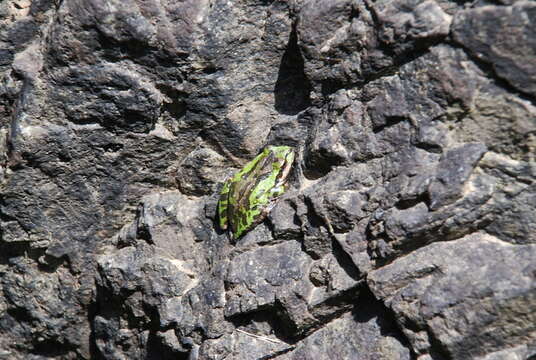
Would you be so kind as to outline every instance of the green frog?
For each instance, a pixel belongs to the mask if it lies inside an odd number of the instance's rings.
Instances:
[[[286,191],[286,182],[295,157],[295,150],[289,146],[268,146],[264,150],[229,179],[225,183],[222,189],[218,207],[219,225],[222,230],[229,230],[232,241],[236,239],[263,221],[275,204],[275,201]]]

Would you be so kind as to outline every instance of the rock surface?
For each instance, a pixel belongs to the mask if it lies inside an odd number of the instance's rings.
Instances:
[[[526,0],[466,3],[442,0],[237,0],[126,0],[4,0],[0,10],[0,359],[284,359],[407,359],[430,360],[473,359],[532,359],[536,357],[536,38],[536,5]],[[266,220],[234,243],[217,227],[216,210],[221,183],[264,147],[271,144],[295,146],[297,156],[286,194],[277,202]]]

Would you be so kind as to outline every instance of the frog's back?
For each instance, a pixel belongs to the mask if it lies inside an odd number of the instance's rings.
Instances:
[[[275,176],[272,171],[273,154],[265,150],[256,158],[245,168],[235,175],[235,180],[231,186],[229,197],[235,200],[230,202],[228,213],[233,214],[230,220],[231,229],[237,239],[244,232],[256,224],[260,223],[264,219],[263,212],[263,205],[270,201],[268,199],[271,188],[275,182]]]

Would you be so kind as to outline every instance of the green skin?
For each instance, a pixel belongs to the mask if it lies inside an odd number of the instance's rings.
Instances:
[[[219,224],[222,230],[230,229],[231,239],[237,239],[258,224],[263,221],[275,203],[276,199],[286,191],[286,183],[295,155],[293,148],[288,146],[268,146],[261,153],[248,163],[230,179],[226,181],[222,189],[218,206]]]

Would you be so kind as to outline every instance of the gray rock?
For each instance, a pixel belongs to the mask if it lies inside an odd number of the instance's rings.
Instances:
[[[330,1],[322,0],[304,1],[298,12],[297,33],[298,41],[304,57],[304,67],[306,76],[313,81],[317,88],[317,92],[332,92],[337,89],[337,84],[362,81],[364,74],[365,59],[369,56],[373,58],[378,56],[378,62],[383,61],[388,63],[389,59],[382,59],[382,54],[368,54],[370,47],[372,51],[378,42],[373,28],[374,22],[364,3],[345,0]],[[345,52],[346,47],[351,51]],[[327,72],[321,69],[328,68]]]
[[[298,342],[295,349],[287,354],[274,357],[279,360],[288,359],[317,359],[321,360],[336,359],[410,359],[410,352],[400,341],[397,337],[397,330],[383,315],[382,311],[378,308],[374,308],[369,304],[367,309],[358,309],[347,313],[318,330],[302,341]],[[363,316],[365,313],[374,313],[374,316]],[[380,332],[383,336],[377,336]]]
[[[454,40],[464,46],[476,58],[491,65],[496,74],[517,90],[533,97],[536,95],[536,69],[533,64],[533,59],[536,52],[535,30],[533,25],[536,20],[534,13],[535,4],[529,1],[519,1],[510,6],[485,6],[460,12],[454,19],[452,32]]]
[[[273,227],[274,238],[293,239],[301,238],[301,229],[294,205],[291,200],[283,200],[278,202],[269,215],[269,219],[272,227]]]
[[[334,1],[320,0],[311,0],[303,2],[298,13],[298,40],[305,59],[305,74],[316,83],[319,92],[332,93],[345,84],[362,83],[367,79],[377,75],[397,62],[400,56],[415,50],[420,50],[429,43],[448,34],[451,17],[442,10],[435,1],[389,1],[372,3],[343,0]]]
[[[246,252],[235,257],[232,261],[225,279],[227,290],[226,312],[227,316],[254,311],[269,305],[273,306],[277,300],[285,296],[285,293],[291,294],[295,292],[308,292],[312,286],[308,282],[302,283],[302,279],[307,280],[306,269],[311,265],[311,260],[301,249],[300,244],[294,241],[289,241],[278,245],[267,247],[263,247],[253,252]]]
[[[84,306],[89,306],[91,297],[92,289],[83,283],[83,288],[76,277],[65,269],[49,266],[41,267],[30,259],[21,256],[11,261],[10,268],[15,271],[4,272],[1,277],[2,295],[0,323],[0,332],[10,335],[4,338],[5,342],[0,343],[3,349],[7,354],[5,359],[23,359],[25,355],[39,349],[46,352],[56,348],[56,356],[71,359],[78,357],[89,357],[91,352],[88,338],[91,333],[90,325],[81,319],[80,306],[79,301],[84,301]]]
[[[7,0],[0,3],[0,359],[312,359],[321,358],[396,359],[417,358],[421,360],[534,358],[534,289],[536,109],[534,102],[534,5],[530,2],[505,0],[468,4],[438,0],[356,1],[352,0],[232,1]],[[293,145],[298,155],[289,179],[290,187],[264,222],[233,243],[217,225],[216,208],[222,182],[266,146]]]
[[[451,20],[451,16],[445,13],[435,1],[431,0],[420,1],[420,0],[399,0],[395,1],[382,1],[372,4],[375,17],[381,25],[379,33],[379,37],[382,43],[392,48],[395,53],[398,53],[419,47],[419,42],[428,41],[438,38],[445,37],[449,32],[449,28]]]
[[[430,209],[435,210],[458,199],[462,194],[462,187],[469,177],[477,163],[486,151],[486,147],[482,144],[464,144],[463,146],[451,149],[440,159],[435,179],[431,183],[428,190],[430,198]]]
[[[535,289],[533,280],[535,247],[531,245],[517,246],[506,243],[488,235],[476,233],[456,241],[434,244],[419,250],[384,267],[369,273],[368,282],[372,292],[386,303],[397,315],[397,319],[417,353],[430,353],[433,357],[459,359],[479,356],[522,343],[534,342],[534,313],[533,309]]]
[[[484,157],[482,166],[499,178],[500,178],[503,185],[501,191],[497,193],[494,199],[498,205],[497,210],[500,214],[493,223],[488,226],[488,232],[495,235],[504,240],[513,243],[518,243],[522,244],[535,243],[536,239],[534,229],[535,224],[533,220],[536,213],[536,204],[533,200],[534,194],[532,190],[534,186],[532,180],[527,180],[533,177],[536,170],[533,162],[518,161],[495,153],[491,153]]]
[[[140,357],[144,352],[144,344],[134,339],[147,330],[149,335],[155,327],[167,328],[181,319],[184,312],[180,299],[186,291],[194,286],[197,281],[193,274],[184,271],[180,263],[175,260],[156,256],[154,250],[146,245],[139,248],[127,247],[119,250],[117,254],[102,256],[99,260],[99,276],[97,280],[100,291],[97,297],[103,301],[99,303],[99,310],[95,318],[95,325],[97,333],[97,343],[101,352],[109,357],[116,353],[120,353],[132,357]],[[152,309],[152,313],[145,313],[144,309]]]
[[[222,337],[218,339],[206,341],[199,350],[199,355],[192,359],[218,359],[222,358],[229,359],[242,359],[246,356],[253,359],[277,358],[278,353],[284,353],[292,349],[292,346],[272,336],[271,337],[260,335],[243,330],[237,329],[234,333],[227,336]]]
[[[535,355],[536,355],[536,348],[532,345],[522,345],[518,346],[495,352],[482,357],[477,358],[480,360],[490,360],[513,359],[529,359]]]

